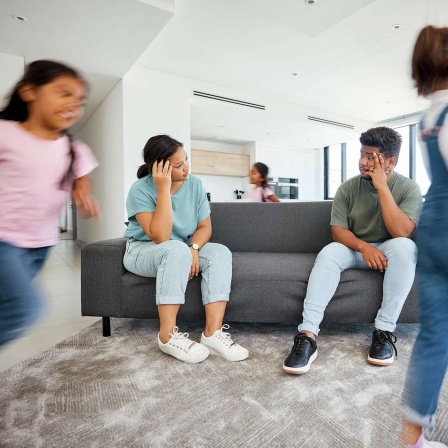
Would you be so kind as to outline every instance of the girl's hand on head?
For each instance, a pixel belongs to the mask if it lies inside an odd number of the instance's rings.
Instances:
[[[172,167],[168,160],[157,163],[155,161],[152,168],[152,176],[155,184],[158,191],[168,190],[169,191],[171,187],[172,182],[171,177]]]

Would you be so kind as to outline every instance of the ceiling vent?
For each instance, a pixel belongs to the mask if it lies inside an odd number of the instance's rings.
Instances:
[[[224,97],[206,93],[197,91],[193,91],[194,96],[206,98],[213,100],[229,103],[247,107],[263,110],[265,110],[265,106],[257,104],[246,102],[239,100]]]
[[[426,112],[426,110],[425,110],[417,112],[408,114],[395,117],[381,121],[376,123],[376,125],[382,125],[387,124],[398,121],[402,121],[406,120],[415,119],[415,121],[419,121],[423,117]]]
[[[341,123],[324,119],[316,117],[310,116],[308,116],[308,120],[330,125],[335,126],[341,127],[349,129],[354,129],[354,126],[349,124]]]

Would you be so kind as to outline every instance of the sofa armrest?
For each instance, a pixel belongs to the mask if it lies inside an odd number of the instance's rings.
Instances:
[[[83,316],[99,316],[120,317],[122,306],[122,277],[126,271],[123,265],[123,257],[125,252],[127,239],[123,238],[104,240],[85,244],[81,249],[81,312]]]

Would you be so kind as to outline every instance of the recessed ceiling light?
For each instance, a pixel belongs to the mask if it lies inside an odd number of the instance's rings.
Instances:
[[[313,5],[318,2],[317,1],[317,0],[305,0],[305,3],[308,5]]]
[[[12,19],[13,17],[14,19],[19,21],[26,22],[27,20],[28,19],[22,16],[14,15],[12,15]]]
[[[298,76],[298,73],[294,72],[293,71],[292,76]]]
[[[400,24],[396,24],[392,26],[392,29],[397,30],[401,28],[401,25]]]

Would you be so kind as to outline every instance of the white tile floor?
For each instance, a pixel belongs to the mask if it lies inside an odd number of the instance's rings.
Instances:
[[[46,308],[43,317],[28,332],[18,339],[0,348],[0,372],[5,370],[48,348],[66,338],[77,333],[97,320],[97,317],[82,317],[80,309],[80,248],[72,239],[62,239],[59,244],[52,249],[44,267],[40,273],[37,279],[41,286],[45,299]],[[70,238],[70,235],[63,234],[63,238]]]

